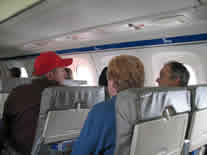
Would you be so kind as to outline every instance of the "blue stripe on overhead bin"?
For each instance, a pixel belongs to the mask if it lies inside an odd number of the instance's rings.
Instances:
[[[171,37],[167,38],[167,40],[171,40],[173,44],[174,43],[181,43],[192,42],[203,41],[207,40],[207,33],[203,34],[200,34],[188,36],[183,36],[175,37]]]
[[[75,53],[92,52],[96,52],[105,50],[120,49],[124,48],[141,47],[147,47],[154,46],[167,45],[179,43],[195,42],[202,41],[207,41],[207,33],[203,33],[205,34],[199,34],[182,36],[172,37],[167,38],[163,38],[147,40],[136,41],[126,42],[117,43],[100,45],[87,47],[71,49],[65,50],[63,50],[55,51],[59,54]]]
[[[83,52],[94,51],[94,47],[92,45],[91,47],[77,48],[73,49],[69,49],[56,51],[57,54],[61,54],[72,53],[81,52],[82,53]]]
[[[162,38],[147,40],[140,40],[136,41],[124,42],[108,44],[93,46],[86,47],[80,48],[69,49],[63,50],[59,50],[55,52],[58,54],[67,54],[78,53],[91,52],[95,52],[107,50],[120,49],[128,48],[145,47],[156,46],[167,45],[180,44],[184,43],[188,43],[192,42],[192,43],[204,41],[207,41],[207,33],[203,33],[201,34],[197,34],[181,36],[171,37],[166,38]],[[32,55],[28,55],[12,57],[0,58],[0,62],[2,60],[9,60],[26,58],[31,57],[37,56],[40,54],[34,54]]]
[[[161,39],[155,39],[151,40],[147,40],[139,41],[126,42],[111,44],[101,45],[95,46],[95,49],[98,50],[106,50],[113,49],[128,48],[132,47],[145,46],[151,46],[163,44],[163,40]]]

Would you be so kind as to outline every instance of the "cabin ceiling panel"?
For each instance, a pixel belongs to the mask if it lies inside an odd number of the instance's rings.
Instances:
[[[0,44],[10,42],[10,44],[17,44],[33,40],[45,39],[46,38],[51,37],[65,33],[78,31],[92,27],[100,25],[107,24],[140,16],[144,16],[161,12],[169,11],[192,6],[194,0],[142,0],[104,0],[49,0],[31,9],[5,23],[0,25],[0,32],[5,37],[0,37]]]
[[[85,32],[88,30],[102,26],[124,21],[130,19],[148,16],[152,16],[164,12],[168,12],[185,8],[190,8],[195,4],[195,0],[47,0],[42,3],[30,9],[2,24],[0,24],[0,45],[1,57],[16,56],[24,54],[26,55],[46,50],[55,50],[76,48],[89,46],[99,44],[128,41],[139,39],[144,40],[143,36],[147,36],[151,38],[161,35],[153,35],[156,34],[161,34],[160,31],[155,31],[145,34],[145,32],[135,33],[130,32],[117,34],[118,33],[109,33],[106,35],[101,34],[93,40],[75,41],[68,40],[61,43],[54,42],[46,43],[49,40],[65,34],[75,34],[81,32]],[[43,40],[44,47],[35,49],[30,49],[28,50],[21,47],[26,44],[32,42],[37,42]]]
[[[16,1],[12,0],[1,0],[0,5],[1,3],[0,8],[0,22],[3,22],[9,18],[15,15],[32,6],[33,5],[37,4],[38,3],[43,0],[14,0]]]
[[[27,47],[32,51],[39,51],[56,50],[71,49],[85,47],[100,45],[116,43],[143,40],[148,40],[160,38],[165,38],[178,36],[189,35],[189,31],[190,32],[192,32],[190,34],[195,34],[206,33],[206,23],[202,23],[204,24],[193,25],[189,24],[188,25],[184,27],[176,28],[177,27],[170,29],[164,28],[161,30],[152,31],[144,32],[146,31],[141,31],[135,32],[137,31],[132,31],[130,34],[129,32],[123,33],[118,33],[115,35],[103,35],[98,37],[97,36],[95,40],[88,40],[80,41],[72,40],[68,40],[57,42],[56,43],[53,39],[47,43],[46,41],[44,45],[34,48]],[[23,49],[27,49],[26,45],[25,47],[19,47]],[[44,43],[44,42],[43,41],[39,43]]]

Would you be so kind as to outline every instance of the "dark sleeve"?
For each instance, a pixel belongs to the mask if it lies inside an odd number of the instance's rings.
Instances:
[[[10,118],[11,114],[10,113],[10,109],[8,109],[12,106],[12,102],[11,102],[13,98],[14,94],[12,91],[9,96],[7,98],[4,104],[3,117],[0,119],[0,148],[2,148],[1,146],[3,146],[5,140],[7,139],[8,135]]]
[[[7,126],[4,120],[2,119],[0,119],[0,155],[3,148],[5,139],[6,139],[7,131]]]
[[[3,117],[4,121],[8,123],[10,117],[15,115],[16,114],[15,110],[16,111],[18,105],[15,103],[17,103],[16,100],[16,96],[18,96],[18,89],[16,88],[14,88],[9,94],[5,102],[4,106]]]
[[[8,110],[8,107],[9,97],[8,97],[4,104],[3,116],[2,117],[0,120],[0,155],[1,155],[1,153],[4,147],[4,143],[7,137],[8,133],[7,117],[7,114],[6,114]]]

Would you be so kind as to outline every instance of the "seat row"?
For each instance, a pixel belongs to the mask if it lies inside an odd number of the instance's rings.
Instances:
[[[121,92],[117,95],[116,102],[116,146],[115,155],[125,155],[146,154],[150,155],[159,154],[181,154],[183,149],[185,153],[190,152],[207,144],[207,126],[204,121],[207,115],[207,98],[206,94],[207,90],[207,85],[197,85],[184,88],[161,88],[157,87],[133,88]],[[38,124],[32,152],[33,155],[46,151],[44,146],[50,143],[57,143],[67,140],[75,139],[79,134],[81,128],[89,110],[95,104],[104,100],[105,99],[104,88],[96,87],[55,87],[45,89],[42,95],[41,105]],[[189,145],[184,145],[184,142],[188,142]],[[184,148],[182,146],[190,146]]]
[[[1,79],[0,80],[0,92],[3,93],[8,93],[14,88],[21,85],[26,84],[30,84],[32,82],[32,78],[3,78]],[[68,86],[72,86],[70,85],[75,86],[86,85],[87,83],[87,81],[81,80],[65,80],[64,83],[64,85]]]
[[[115,154],[129,155],[136,155],[145,154],[149,155],[160,154],[172,154],[174,155],[187,154],[207,144],[207,126],[205,122],[205,119],[207,115],[207,85],[198,85],[196,86],[192,86],[185,88],[146,88],[140,89],[132,88],[122,92],[117,96],[116,107],[117,134],[116,141],[116,149]]]
[[[0,81],[0,118],[2,117],[3,111],[4,102],[5,102],[8,96],[9,92],[11,92],[13,88],[17,88],[15,87],[25,84],[29,84],[33,81],[32,80],[31,78],[2,78]],[[66,85],[73,85],[78,86],[87,84],[87,81],[79,80],[65,80],[64,83]]]
[[[207,86],[203,85],[198,85],[185,88],[167,88],[149,87],[138,89],[140,88],[132,88],[119,93],[116,100],[116,147],[115,154],[123,155],[148,154],[161,154],[165,153],[174,154],[181,154],[183,149],[187,152],[191,152],[207,144],[207,135],[206,137],[207,126],[204,122],[207,114],[207,99],[205,94],[207,91]],[[47,88],[43,93],[39,121],[33,149],[33,155],[40,151],[43,144],[54,143],[61,141],[72,139],[78,136],[78,135],[89,110],[94,104],[104,100],[104,92],[103,88],[95,87],[59,87],[55,88]],[[183,148],[184,142],[188,142],[188,148]],[[145,126],[149,129],[148,131]]]

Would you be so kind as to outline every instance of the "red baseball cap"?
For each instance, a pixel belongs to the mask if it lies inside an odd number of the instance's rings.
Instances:
[[[47,73],[56,68],[61,67],[65,67],[71,65],[73,61],[74,60],[70,58],[66,59],[63,59],[54,52],[50,51],[49,52],[45,52],[40,54],[35,60],[34,65],[34,70],[33,75],[37,76],[41,76],[45,74],[46,73]]]

